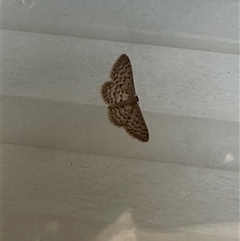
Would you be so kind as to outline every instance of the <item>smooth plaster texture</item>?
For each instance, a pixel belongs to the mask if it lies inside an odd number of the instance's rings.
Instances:
[[[239,54],[239,1],[233,0],[186,0],[182,1],[176,0],[167,1],[161,0],[136,0],[128,1],[124,0],[120,1],[104,0],[37,0],[8,0],[3,2],[3,28],[5,29],[61,35],[91,38],[143,44],[202,50],[214,52],[221,52]]]
[[[239,237],[239,173],[214,169],[129,159],[46,149],[3,144],[2,149],[3,162],[2,166],[4,171],[2,180],[3,194],[3,240],[17,240],[21,241],[32,240],[36,241],[41,240],[64,241],[68,240],[85,241],[147,241],[151,240],[184,241],[230,241],[237,241]]]

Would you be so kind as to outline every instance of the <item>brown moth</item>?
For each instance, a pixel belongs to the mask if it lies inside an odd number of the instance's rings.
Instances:
[[[147,126],[144,119],[140,108],[138,104],[138,98],[135,91],[132,69],[131,63],[129,58],[126,54],[122,54],[117,60],[113,66],[110,75],[111,80],[106,82],[102,85],[101,92],[102,97],[108,106],[108,113],[110,122],[119,127],[124,127],[127,132],[133,137],[143,142],[147,142],[149,139],[149,134]]]

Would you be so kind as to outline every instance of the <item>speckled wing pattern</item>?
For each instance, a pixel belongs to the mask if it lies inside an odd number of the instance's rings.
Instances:
[[[126,54],[122,54],[117,60],[113,66],[111,71],[110,78],[112,80],[105,82],[102,86],[101,91],[102,97],[105,102],[108,106],[108,113],[110,122],[119,127],[124,127],[127,132],[133,137],[143,142],[147,142],[149,139],[149,133],[144,119],[140,108],[138,104],[138,97],[136,96],[133,78],[132,68],[130,60]]]

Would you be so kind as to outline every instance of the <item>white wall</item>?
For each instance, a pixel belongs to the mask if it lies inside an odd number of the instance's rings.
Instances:
[[[40,240],[63,241],[69,240],[84,241],[121,241],[125,240],[134,241],[164,240],[171,241],[237,241],[239,236],[239,214],[238,209],[239,172],[226,171],[180,165],[119,158],[96,155],[53,150],[48,149],[8,145],[4,144],[3,149],[3,218],[3,240],[17,240],[21,241],[32,240],[36,241]]]
[[[239,43],[238,2],[234,0],[195,1],[103,1],[9,0],[3,1],[2,62],[2,87],[1,92],[2,128],[3,218],[3,239],[9,241],[20,240],[49,240],[118,241],[123,240],[138,241],[160,240],[169,241],[239,241]],[[137,93],[150,133],[149,143],[140,143],[127,135],[124,130],[112,126],[107,119],[107,109],[100,96],[100,85],[109,78],[109,72],[114,61],[122,53],[128,54],[132,62]]]
[[[238,103],[239,99],[238,90],[238,56],[230,54],[224,54],[201,51],[132,44],[68,37],[9,31],[3,30],[3,37],[3,98],[5,130],[3,134],[3,141],[9,143],[29,145],[119,156],[129,158],[143,158],[147,160],[195,165],[199,166],[223,168],[233,170],[238,169]],[[107,109],[100,96],[100,87],[104,81],[109,80],[109,72],[114,61],[123,52],[128,53],[132,61],[134,71],[136,87],[140,100],[140,104],[145,116],[150,132],[150,140],[148,144],[143,144],[135,141],[122,130],[110,125],[107,116]],[[228,154],[233,155],[234,160],[228,163],[225,158]]]
[[[43,0],[39,1],[31,0],[8,0],[3,2],[3,29],[19,30],[31,32],[47,33],[59,35],[73,36],[136,43],[140,44],[155,45],[219,52],[231,53],[235,54],[239,53],[238,39],[239,13],[239,5],[238,1],[232,0],[214,0],[210,1],[206,0],[186,0],[182,1],[176,0],[167,1],[151,0],[146,1],[142,0],[124,1],[100,0]]]

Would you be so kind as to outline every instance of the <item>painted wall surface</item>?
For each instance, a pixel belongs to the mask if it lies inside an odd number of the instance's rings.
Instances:
[[[3,240],[14,241],[39,240],[64,241],[68,240],[75,241],[157,241],[161,240],[174,241],[239,241],[239,173],[214,169],[129,159],[63,151],[51,150],[44,148],[38,148],[8,145],[3,144],[3,197],[2,202],[3,208]]]
[[[193,0],[151,1],[135,0],[131,1],[93,0],[7,0],[2,3],[2,79],[0,104],[2,127],[1,131],[2,185],[2,241],[124,241],[239,241],[239,34],[239,2],[234,0]],[[123,53],[128,54],[132,62],[136,89],[142,110],[150,132],[150,140],[147,144],[140,143],[109,123],[107,115],[107,109],[100,96],[100,87],[109,77],[110,70],[117,57]]]
[[[58,35],[73,36],[135,43],[151,45],[158,45],[172,47],[239,54],[239,33],[238,29],[239,23],[239,2],[235,0],[186,0],[182,1],[176,0],[167,1],[161,0],[135,0],[131,1],[93,0],[43,0],[39,1],[33,0],[8,0],[3,2],[3,28],[6,29],[53,34]]]
[[[238,124],[239,92],[238,55],[162,47],[131,44],[78,38],[11,31],[3,31],[3,92],[4,121],[3,142],[94,153],[132,158],[143,158],[147,160],[238,170],[239,149]],[[136,89],[140,100],[140,104],[150,131],[150,142],[144,145],[129,137],[124,130],[116,128],[109,123],[107,116],[107,109],[100,95],[100,88],[103,82],[109,79],[109,71],[116,58],[123,52],[128,54],[132,60]],[[231,160],[227,162],[229,155]]]

